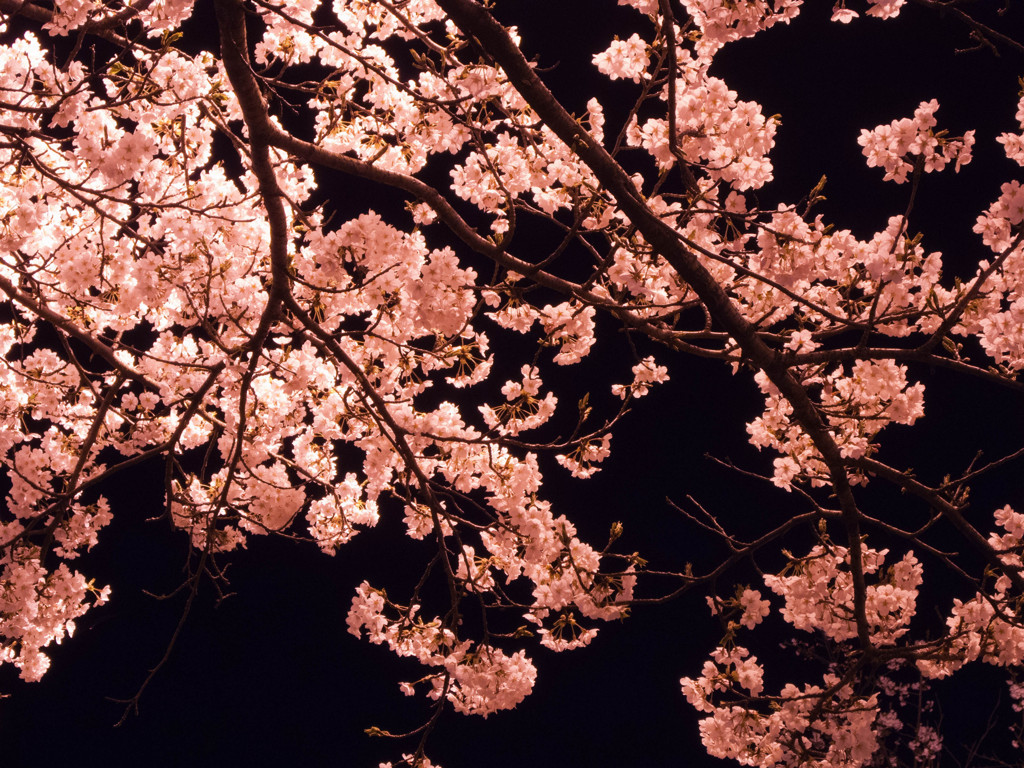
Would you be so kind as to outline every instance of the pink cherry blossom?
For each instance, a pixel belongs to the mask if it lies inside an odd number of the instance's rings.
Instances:
[[[938,99],[859,134],[862,156],[910,196],[871,224],[850,211],[819,212],[827,180],[787,201],[775,188],[775,143],[786,125],[728,77],[721,52],[780,25],[803,24],[801,0],[617,0],[594,13],[622,13],[632,24],[589,51],[571,111],[513,20],[474,0],[215,2],[216,46],[181,37],[182,24],[206,10],[185,0],[125,4],[62,0],[11,5],[0,48],[0,460],[8,488],[0,525],[0,661],[34,682],[48,672],[48,648],[74,635],[77,621],[112,595],[89,579],[89,550],[103,546],[117,510],[107,489],[143,462],[162,462],[164,497],[154,515],[191,547],[183,587],[227,586],[225,565],[257,537],[272,536],[332,556],[379,535],[408,536],[425,555],[421,578],[396,586],[363,579],[348,602],[347,631],[408,661],[416,671],[399,689],[425,706],[427,734],[443,710],[484,717],[522,705],[538,684],[532,655],[583,649],[634,611],[692,594],[706,599],[723,637],[680,685],[708,754],[749,765],[861,768],[886,751],[937,760],[943,741],[937,724],[909,718],[903,698],[981,661],[1006,671],[1013,708],[1021,708],[1023,515],[1006,504],[988,525],[969,492],[1018,459],[1020,451],[961,465],[908,437],[944,417],[929,399],[959,380],[1015,392],[1024,366],[1024,190],[1018,178],[982,179],[989,207],[972,212],[977,252],[945,261],[915,203],[930,174],[974,162],[975,129],[954,137],[937,119]],[[615,467],[623,422],[669,410],[703,424],[712,410],[723,436],[744,434],[753,448],[734,467],[774,501],[726,513],[683,492],[671,503],[724,553],[709,571],[684,560],[653,564],[624,543],[652,509],[596,533],[578,497],[559,489]],[[759,407],[709,403],[678,388],[715,363],[752,385]],[[813,664],[779,668],[764,626],[788,626]],[[897,17],[905,0],[835,3],[832,21]],[[1024,99],[1016,96],[1016,129],[978,138],[1024,166]],[[924,577],[945,568],[967,578],[940,595],[942,620],[930,629]],[[1008,38],[957,8],[980,47],[998,49]],[[943,470],[900,465],[897,435]],[[394,765],[432,766],[420,745]],[[1014,99],[992,99],[991,110],[1013,113]]]

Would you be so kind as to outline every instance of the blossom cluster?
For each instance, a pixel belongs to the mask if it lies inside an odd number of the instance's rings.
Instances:
[[[884,179],[904,183],[919,166],[924,172],[941,171],[952,161],[956,173],[973,158],[971,152],[974,142],[974,131],[967,131],[962,137],[955,139],[946,138],[944,132],[936,133],[933,129],[938,124],[934,115],[940,105],[934,99],[928,102],[922,102],[912,117],[892,121],[889,125],[880,125],[871,130],[862,130],[858,142],[862,147],[869,167],[879,166],[886,171]]]
[[[493,712],[513,708],[531,692],[536,678],[536,669],[522,650],[508,657],[500,648],[487,645],[476,645],[467,640],[459,641],[452,630],[445,628],[440,620],[424,621],[417,616],[419,605],[402,608],[400,618],[390,619],[384,615],[388,605],[384,596],[364,582],[358,589],[347,618],[350,633],[360,637],[364,628],[373,644],[387,643],[391,650],[401,656],[411,657],[437,670],[416,682],[429,684],[428,696],[434,699],[445,697],[458,712],[486,717]],[[401,688],[408,694],[413,693],[413,684],[404,683]]]
[[[941,652],[918,661],[918,666],[926,676],[936,678],[946,677],[966,664],[979,659],[990,664],[1011,668],[1020,666],[1024,661],[1024,628],[1021,621],[1019,599],[1014,594],[1010,577],[1005,573],[996,578],[991,591],[980,591],[968,600],[955,599],[946,623],[948,634]],[[1002,532],[990,534],[988,540],[1004,564],[1018,574],[1024,562],[1020,556],[1024,542],[1024,515],[1007,505],[995,512],[995,522]]]
[[[765,584],[786,602],[780,613],[784,619],[798,629],[805,631],[819,631],[834,641],[849,640],[857,635],[856,623],[849,610],[853,602],[854,593],[849,550],[833,545],[816,545],[806,557],[791,561],[782,574],[765,576]],[[915,614],[918,590],[922,582],[922,565],[909,551],[901,560],[888,569],[878,583],[867,586],[865,597],[865,610],[871,641],[879,646],[891,645],[908,631],[910,621]],[[879,572],[887,552],[864,548],[861,553],[863,574],[875,574]]]
[[[888,360],[878,361],[857,361],[849,372],[839,367],[825,375],[806,376],[806,385],[820,387],[820,399],[838,448],[843,456],[856,459],[870,454],[878,433],[889,423],[911,425],[923,415],[923,384],[908,384],[905,367]],[[774,460],[773,483],[788,490],[797,476],[816,484],[827,482],[827,471],[813,442],[805,432],[794,428],[792,406],[762,373],[755,377],[766,397],[765,413],[747,425],[751,443],[759,448],[771,447],[783,455]],[[859,475],[851,474],[851,480],[860,481]]]
[[[701,739],[711,755],[739,760],[741,764],[764,767],[802,764],[802,753],[818,753],[821,765],[854,768],[868,764],[878,747],[880,707],[878,694],[859,695],[849,681],[830,669],[822,677],[823,686],[786,684],[778,695],[764,695],[764,665],[746,649],[730,640],[713,651],[700,676],[681,678],[682,689],[689,703],[706,716],[700,723]],[[856,637],[857,631],[852,615],[853,588],[848,551],[823,540],[804,557],[792,559],[781,574],[764,576],[765,584],[785,601],[780,616],[798,630],[821,633],[832,642],[840,643]],[[872,641],[881,646],[894,644],[907,630],[915,609],[922,573],[921,565],[909,552],[867,589],[866,609]],[[758,591],[745,588],[733,600],[712,602],[713,613],[729,607],[741,614],[738,622],[730,622],[730,629],[755,628],[771,610]],[[879,574],[886,552],[864,548],[864,573]]]
[[[816,765],[840,768],[859,768],[867,764],[877,749],[876,719],[878,714],[877,694],[866,697],[857,694],[849,684],[830,674],[823,675],[822,685],[785,685],[777,696],[763,697],[763,668],[745,647],[734,646],[730,649],[718,648],[712,654],[712,660],[705,662],[699,678],[681,678],[682,691],[691,705],[705,715],[699,725],[702,742],[711,756],[737,760],[740,764],[762,768],[806,764],[804,755],[817,754]],[[732,697],[733,703],[717,703],[720,697]],[[755,700],[767,705],[762,709],[750,705]]]
[[[1003,145],[1005,153],[1008,158],[1021,165],[1024,166],[1024,94],[1018,102],[1016,115],[1015,116],[1021,130],[1019,133],[1003,132],[996,140]]]

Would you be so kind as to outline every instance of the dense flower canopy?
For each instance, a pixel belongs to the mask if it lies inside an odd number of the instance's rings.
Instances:
[[[1022,707],[1024,513],[967,507],[968,486],[1022,451],[925,478],[878,455],[890,425],[914,426],[929,408],[922,370],[978,380],[996,392],[1024,390],[1024,190],[1011,173],[1024,163],[1024,95],[1006,99],[1009,132],[951,135],[933,98],[854,139],[880,181],[907,186],[906,204],[866,238],[817,213],[822,184],[795,200],[761,206],[775,174],[772,152],[781,123],[712,72],[723,50],[779,24],[800,23],[801,0],[618,0],[634,27],[588,59],[595,83],[629,89],[629,103],[587,95],[575,114],[548,89],[507,11],[468,0],[249,0],[25,3],[5,0],[0,55],[0,457],[10,487],[0,521],[0,660],[35,682],[48,672],[47,648],[74,633],[76,619],[117,595],[75,568],[117,514],[107,487],[149,461],[163,466],[164,520],[192,542],[184,592],[225,586],[224,564],[254,536],[276,535],[333,556],[386,515],[402,518],[407,536],[433,547],[401,596],[364,580],[349,601],[348,630],[421,665],[401,692],[429,700],[402,762],[427,767],[426,739],[444,708],[482,717],[519,706],[536,686],[535,652],[578,650],[638,605],[701,592],[726,631],[706,662],[679,682],[708,753],[747,765],[846,768],[937,758],[942,738],[928,721],[906,730],[891,703],[925,681],[965,673],[979,660],[1007,670],[1012,707]],[[708,573],[676,561],[660,571],[615,544],[633,522],[615,523],[606,541],[584,541],[572,500],[547,495],[554,472],[585,481],[603,468],[621,421],[692,356],[719,361],[760,391],[762,413],[722,425],[768,455],[765,489],[790,496],[793,513],[743,540],[724,516],[699,508],[686,513],[728,551]],[[975,221],[977,257],[967,273],[946,276],[942,258],[914,228],[914,199],[928,174],[959,174],[981,142],[998,143],[1007,169]],[[769,672],[770,656],[752,654],[764,622],[776,616],[826,659],[812,681]],[[630,342],[579,399],[571,374],[620,331]],[[950,567],[958,584],[943,597],[944,624],[920,622],[918,604],[929,575]],[[1022,46],[951,2],[915,1],[945,8],[985,47],[1019,54]],[[325,179],[348,178],[390,190],[396,205],[380,211],[330,191]],[[833,24],[898,17],[905,0],[837,3]],[[917,503],[914,519],[873,512],[877,490]],[[197,14],[217,35],[205,42],[179,32]],[[758,564],[765,551],[783,558],[775,568]]]

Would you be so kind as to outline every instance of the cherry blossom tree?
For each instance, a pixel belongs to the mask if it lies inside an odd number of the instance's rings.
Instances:
[[[115,596],[72,562],[96,544],[115,514],[104,489],[147,461],[162,463],[165,506],[153,512],[192,541],[183,592],[225,588],[224,564],[252,537],[272,535],[333,556],[382,516],[396,516],[432,553],[401,595],[364,580],[346,606],[349,631],[422,666],[400,691],[425,698],[423,725],[398,746],[394,764],[429,766],[427,739],[444,709],[481,717],[522,705],[537,680],[532,654],[580,649],[632,611],[698,593],[723,627],[722,641],[680,683],[707,753],[751,766],[935,765],[943,743],[935,722],[905,715],[909,694],[987,663],[1005,669],[1011,709],[1022,710],[1024,511],[970,507],[968,490],[1024,456],[1024,449],[919,477],[916,460],[883,461],[879,453],[892,425],[914,426],[928,411],[924,371],[1017,394],[1024,389],[1024,191],[1012,165],[1024,166],[1024,94],[993,102],[1017,127],[994,137],[944,129],[936,99],[861,132],[858,142],[881,184],[905,185],[905,204],[868,238],[817,212],[825,182],[780,205],[761,205],[774,176],[771,152],[781,123],[713,73],[719,53],[778,24],[800,24],[801,0],[618,0],[635,28],[586,60],[596,83],[628,82],[627,107],[594,97],[573,113],[525,54],[512,7],[466,0],[236,0],[0,1],[5,16],[0,59],[1,457],[10,488],[0,522],[0,660],[34,682],[48,671],[47,647],[73,634],[77,618]],[[769,457],[765,467],[734,467],[788,499],[793,513],[750,536],[736,534],[727,511],[680,504],[694,526],[715,536],[728,553],[708,572],[678,562],[654,564],[618,545],[633,521],[614,524],[606,541],[583,541],[572,499],[547,496],[544,478],[560,472],[586,482],[612,453],[617,426],[638,415],[642,399],[695,357],[717,361],[760,391],[764,411],[751,420],[720,421]],[[914,200],[930,174],[958,174],[980,142],[998,142],[1008,160],[976,220],[971,268],[953,275],[915,227]],[[910,0],[945,15],[985,55],[1021,56],[1023,46],[958,0]],[[772,668],[764,621],[784,623],[802,653],[816,654],[816,678]],[[906,0],[839,0],[832,23],[866,24],[900,15]],[[570,374],[612,336],[628,339],[627,353],[603,358],[607,377],[575,395]],[[394,205],[382,213],[329,190],[327,177],[385,189]],[[950,586],[933,599],[944,620],[921,615],[922,593],[938,573]],[[195,14],[205,14],[216,37],[195,40],[179,30]],[[878,498],[896,498],[906,513],[879,512]]]

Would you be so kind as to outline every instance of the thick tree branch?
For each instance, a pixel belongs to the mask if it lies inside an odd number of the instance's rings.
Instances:
[[[855,612],[861,644],[867,649],[870,644],[865,608],[866,588],[863,571],[859,514],[846,474],[845,462],[833,437],[822,421],[808,394],[790,373],[782,357],[763,342],[754,327],[744,319],[723,289],[698,259],[686,239],[666,224],[646,206],[640,193],[624,170],[607,152],[564,108],[541,81],[506,31],[483,6],[471,0],[437,0],[439,4],[465,33],[478,39],[481,45],[501,66],[510,80],[548,127],[585,162],[644,237],[700,297],[713,319],[737,341],[747,359],[765,373],[792,406],[794,418],[811,439],[826,465],[841,508],[849,546],[855,593]]]

